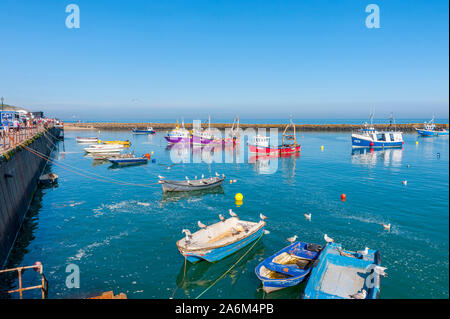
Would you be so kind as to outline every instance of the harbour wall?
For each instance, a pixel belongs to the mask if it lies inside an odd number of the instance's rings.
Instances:
[[[38,184],[39,177],[46,164],[46,160],[26,150],[25,146],[48,156],[56,145],[56,137],[59,136],[59,128],[52,128],[40,133],[20,144],[13,149],[0,155],[0,269],[5,267],[7,259],[16,239],[28,210],[33,196]]]
[[[65,130],[130,130],[134,128],[144,129],[150,126],[159,131],[173,129],[176,125],[176,123],[119,123],[115,122],[107,123],[98,123],[93,122],[89,123],[65,123],[64,126]],[[299,125],[295,125],[297,131],[302,132],[312,131],[335,132],[343,132],[356,131],[360,129],[362,125],[342,124],[301,124]],[[281,130],[285,128],[286,124],[250,124],[240,123],[240,129],[252,128],[256,129],[261,128],[277,128]],[[396,129],[405,132],[415,132],[417,128],[423,127],[423,123],[410,123],[406,124],[395,124]],[[211,127],[222,129],[231,128],[233,124],[215,123],[211,123]],[[378,130],[384,130],[389,128],[389,124],[377,124],[373,126]],[[444,128],[449,129],[449,124],[435,124],[438,129]],[[192,123],[186,123],[185,126],[188,129],[192,129]],[[209,125],[203,122],[201,127],[205,128]]]

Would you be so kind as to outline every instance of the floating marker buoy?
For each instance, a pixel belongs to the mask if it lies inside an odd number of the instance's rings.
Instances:
[[[154,151],[151,151],[152,156],[154,153]]]
[[[341,200],[344,201],[346,200],[346,194],[341,194]]]
[[[243,201],[243,195],[241,193],[237,193],[235,196],[235,200],[238,201]]]
[[[374,143],[372,142],[371,141],[370,146],[374,146]]]
[[[322,152],[324,150],[324,146],[322,144],[321,148]]]
[[[420,142],[416,141],[416,145],[420,144],[418,143]]]
[[[152,163],[156,163],[156,159],[152,159],[152,161],[151,159]]]
[[[234,183],[232,182],[234,181],[230,180],[230,184]]]
[[[235,179],[234,178],[233,183],[236,183],[237,180]]]

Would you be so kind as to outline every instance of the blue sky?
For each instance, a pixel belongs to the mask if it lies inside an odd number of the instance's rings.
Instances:
[[[236,113],[245,118],[288,118],[290,113],[296,118],[365,118],[373,107],[378,117],[386,117],[391,110],[399,118],[429,118],[433,112],[439,117],[448,119],[449,83],[448,1],[305,0],[285,1],[183,0],[131,1],[43,0],[37,1],[1,0],[0,5],[0,38],[2,42],[0,53],[0,93],[7,103],[24,106],[68,119],[75,115],[77,119],[141,119],[183,117],[232,117]],[[381,29],[367,29],[365,6],[375,2],[380,8]],[[68,29],[65,25],[67,14],[64,9],[71,2],[80,7],[80,29]]]

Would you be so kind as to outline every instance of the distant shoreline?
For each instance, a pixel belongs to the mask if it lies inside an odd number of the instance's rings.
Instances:
[[[178,124],[174,123],[121,123],[113,122],[109,123],[91,122],[89,123],[64,123],[64,130],[130,130],[133,128],[143,129],[148,127],[152,127],[157,131],[171,130]],[[348,124],[297,124],[295,126],[297,131],[318,131],[333,132],[352,131],[360,129],[362,125]],[[240,128],[244,129],[249,128],[255,128],[253,129],[264,128],[268,129],[271,128],[284,129],[287,124],[252,124],[240,123]],[[396,124],[395,127],[399,130],[405,132],[415,132],[415,128],[421,128],[424,123],[409,123],[407,124]],[[221,129],[231,128],[233,124],[227,123],[211,123],[211,127]],[[389,128],[389,124],[375,124],[373,125],[376,129],[381,130]],[[435,124],[438,129],[444,128],[448,129],[450,124]],[[192,123],[185,123],[185,129],[192,129]],[[205,128],[209,125],[203,122],[201,127]]]

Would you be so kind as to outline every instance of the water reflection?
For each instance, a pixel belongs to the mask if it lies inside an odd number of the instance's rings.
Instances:
[[[301,154],[295,154],[293,155],[282,155],[281,157],[277,155],[252,155],[249,159],[249,163],[253,164],[255,171],[259,174],[272,174],[276,172],[279,167],[283,172],[287,173],[287,177],[291,178],[295,176],[295,172],[296,162],[300,155]]]
[[[187,192],[163,192],[162,197],[160,201],[161,206],[170,203],[174,203],[183,200],[187,200],[188,203],[193,199],[202,197],[206,195],[211,195],[215,196],[219,195],[223,195],[225,194],[222,186],[221,186],[210,189],[199,190]]]
[[[369,149],[363,148],[365,149],[353,149],[351,159],[352,164],[359,164],[371,166],[376,166],[377,162],[382,163],[386,166],[390,166],[395,167],[401,165],[403,153],[403,149],[383,149],[379,150]]]

